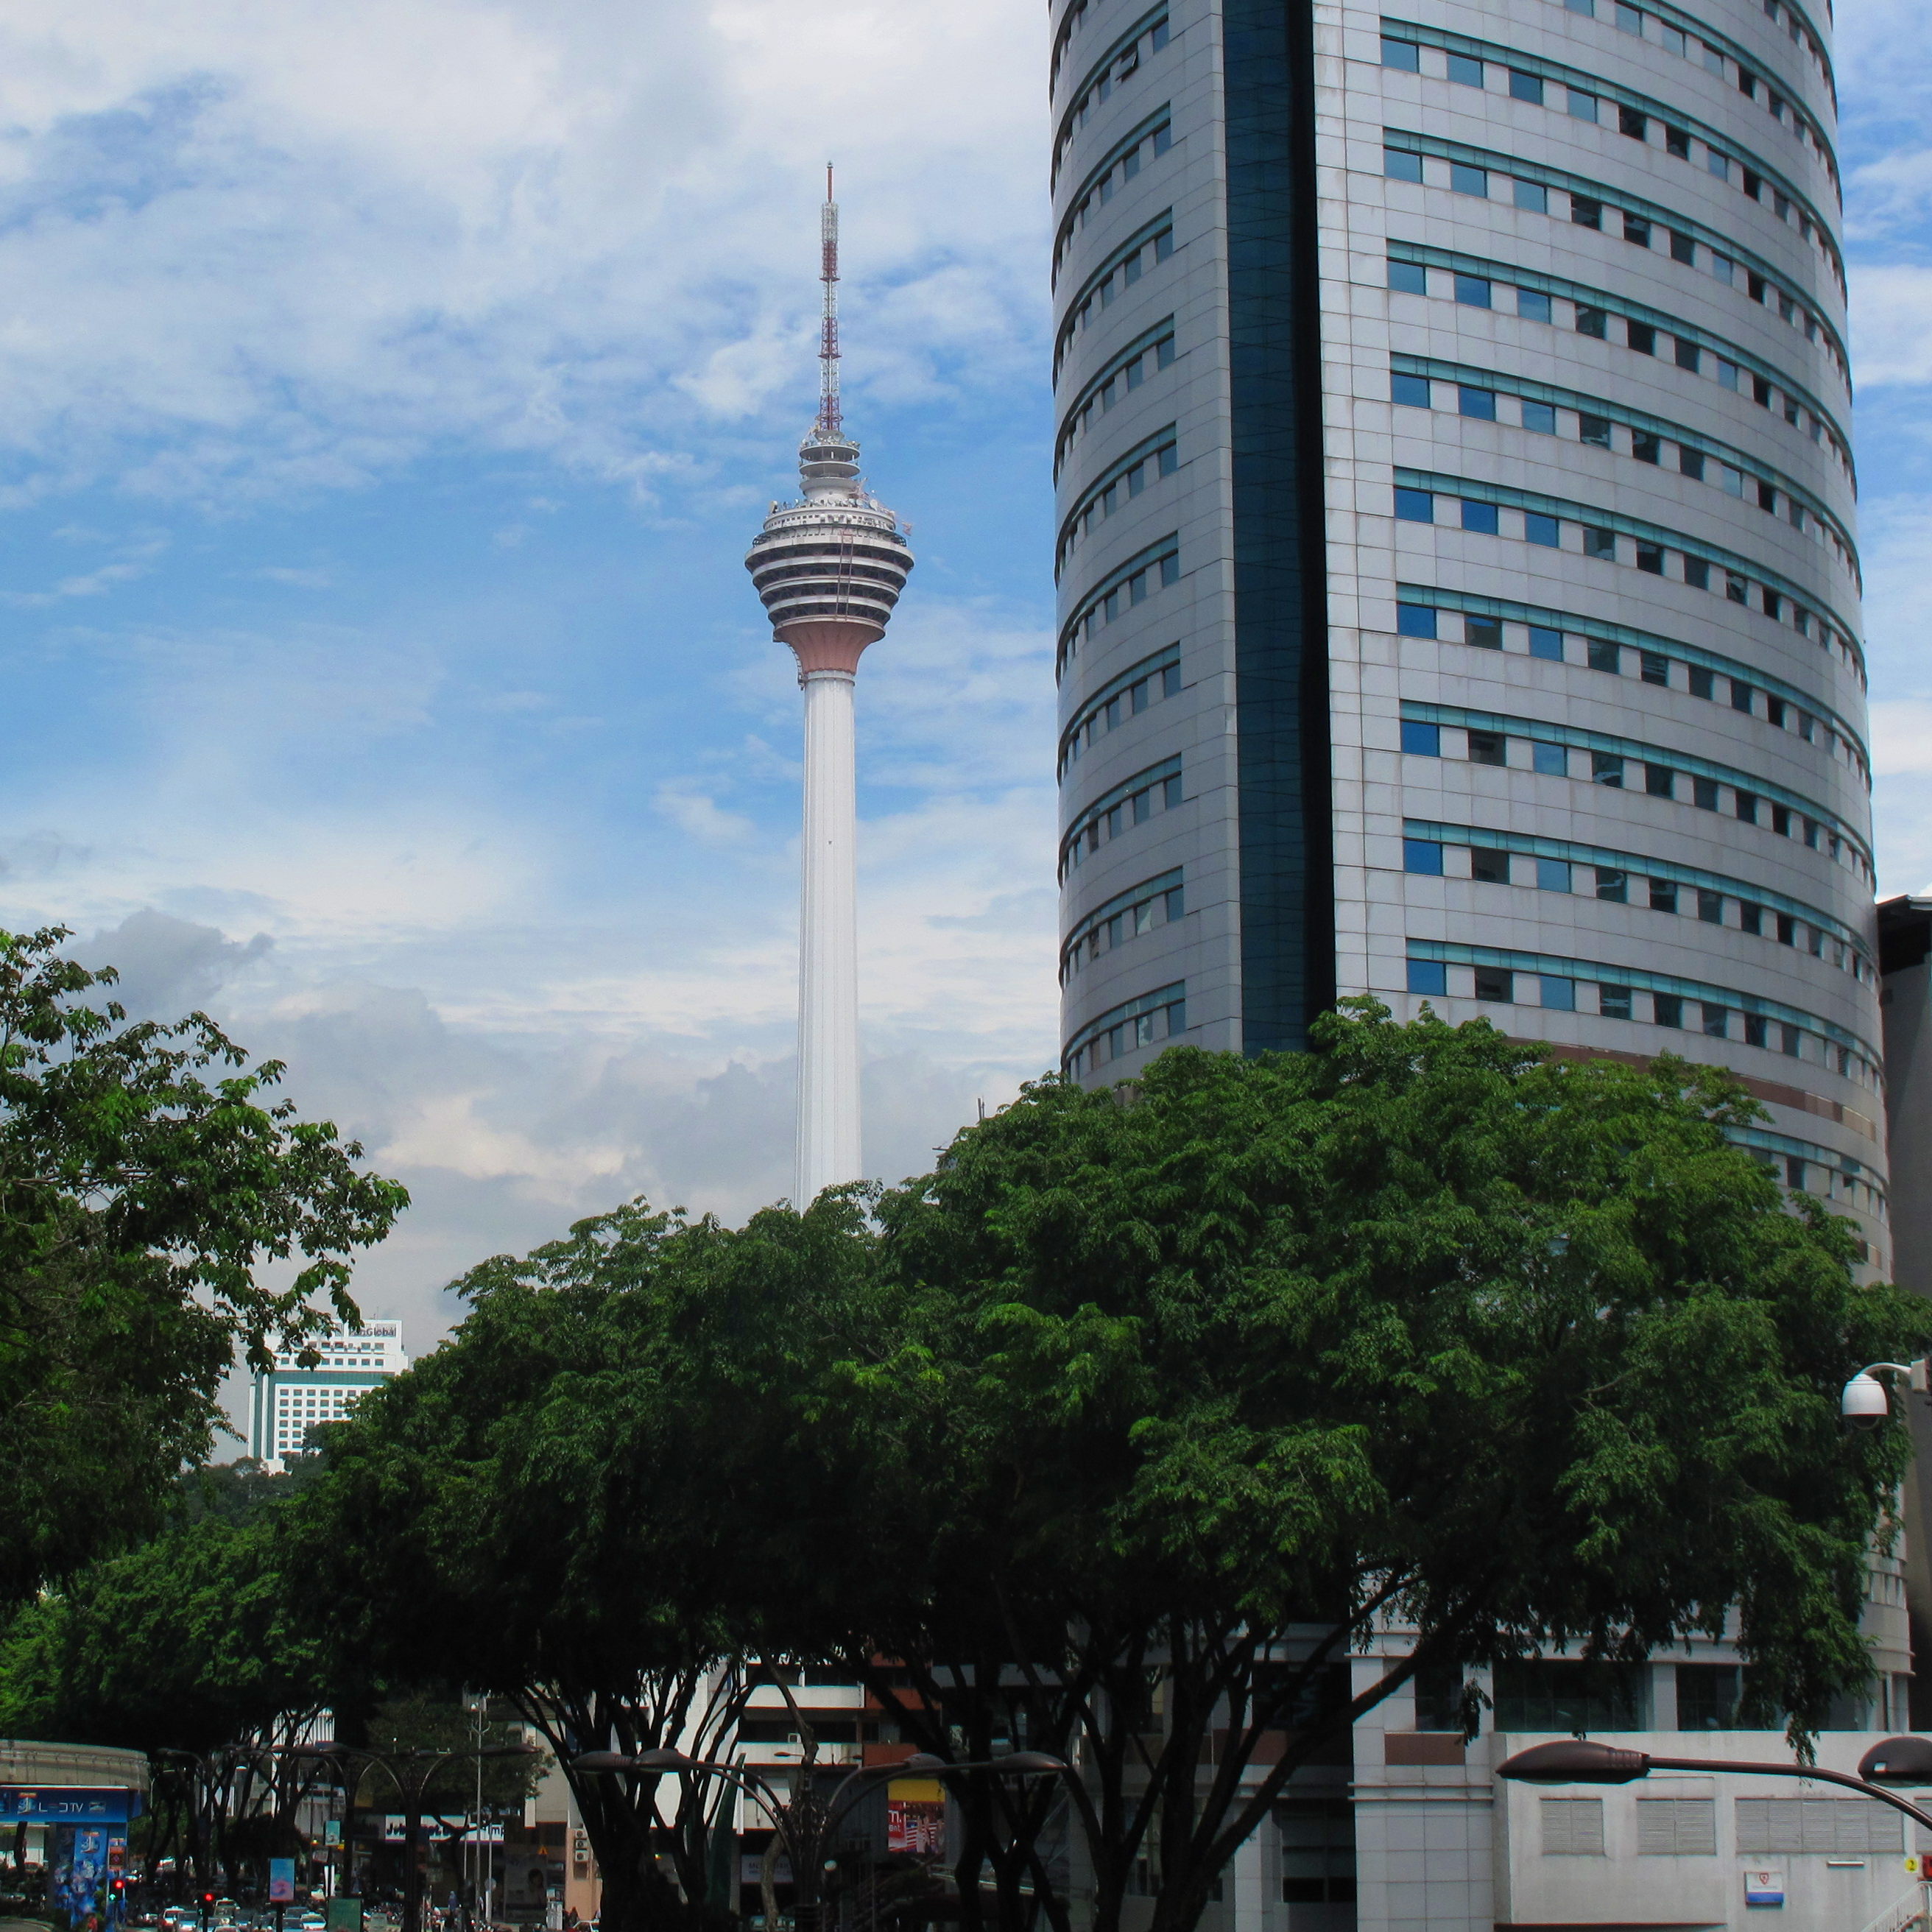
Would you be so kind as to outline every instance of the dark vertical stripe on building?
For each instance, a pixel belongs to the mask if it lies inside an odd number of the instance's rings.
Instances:
[[[1230,317],[1243,1045],[1247,1052],[1303,1047],[1310,1020],[1336,998],[1312,0],[1223,0]]]

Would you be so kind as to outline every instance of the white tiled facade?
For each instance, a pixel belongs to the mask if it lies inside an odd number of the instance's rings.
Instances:
[[[1579,1048],[1646,1057],[1666,1048],[1736,1070],[1772,1112],[1753,1144],[1782,1176],[1856,1217],[1880,1271],[1888,1266],[1865,725],[1828,22],[1783,0],[1401,0],[1314,8],[1312,170],[1286,221],[1306,245],[1305,278],[1287,296],[1253,262],[1284,224],[1276,164],[1294,136],[1256,124],[1254,83],[1288,16],[1261,0],[1058,0],[1054,14],[1064,1052],[1081,1078],[1123,1078],[1172,1037],[1222,1048],[1294,1044],[1310,1013],[1353,992]],[[1277,540],[1290,484],[1319,539],[1300,553],[1326,589],[1299,626],[1248,589]],[[1273,756],[1255,705],[1279,661],[1305,824],[1254,777]],[[1298,364],[1282,304],[1299,304],[1318,369],[1319,435],[1277,408]],[[1304,935],[1310,964],[1269,984],[1270,934]]]
[[[309,1430],[320,1424],[342,1419],[359,1396],[408,1367],[400,1322],[380,1319],[351,1332],[328,1336],[312,1345],[321,1359],[313,1368],[302,1367],[293,1351],[278,1352],[272,1371],[255,1377],[252,1392],[250,1454],[272,1470],[280,1471],[287,1455],[301,1453]]]

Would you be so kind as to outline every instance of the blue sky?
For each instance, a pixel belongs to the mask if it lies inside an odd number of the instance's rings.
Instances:
[[[845,208],[847,397],[874,488],[911,521],[919,568],[890,640],[868,657],[860,689],[868,1165],[896,1178],[1054,1054],[1049,414],[1046,375],[1044,9],[1034,0],[976,4],[482,0],[18,1],[0,26],[0,599],[14,728],[0,784],[0,919],[73,925],[86,957],[118,963],[140,1010],[208,1006],[413,1188],[418,1205],[362,1277],[364,1302],[426,1342],[449,1314],[438,1289],[460,1267],[635,1193],[738,1216],[788,1186],[796,855],[798,697],[740,566],[812,410],[818,170],[831,150]],[[1932,556],[1932,160],[1924,4],[1848,0],[1840,21],[1886,889],[1932,883],[1932,682],[1922,641]]]

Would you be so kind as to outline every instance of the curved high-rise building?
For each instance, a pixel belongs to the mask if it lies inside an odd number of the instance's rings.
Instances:
[[[820,403],[816,423],[800,446],[800,500],[773,506],[746,560],[778,640],[794,650],[804,698],[805,727],[795,1204],[802,1211],[824,1187],[862,1178],[857,990],[854,686],[861,652],[883,636],[914,560],[893,514],[864,489],[858,443],[843,428],[839,391],[837,320],[838,215],[829,170],[822,222],[821,278],[824,290]]]
[[[1058,0],[1052,34],[1064,1058],[1082,1080],[1118,1080],[1172,1039],[1246,1051],[1298,1046],[1313,1013],[1354,992],[1586,1052],[1646,1060],[1664,1048],[1734,1070],[1771,1111],[1744,1138],[1784,1178],[1856,1219],[1880,1268],[1888,1264],[1865,716],[1832,63],[1820,0],[1403,0],[1289,8],[1278,0]]]

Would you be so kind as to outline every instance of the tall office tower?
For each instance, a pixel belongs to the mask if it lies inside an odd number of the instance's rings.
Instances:
[[[1570,1053],[1647,1060],[1665,1048],[1736,1071],[1772,1116],[1738,1136],[1781,1178],[1856,1218],[1878,1269],[1888,1269],[1873,884],[1831,56],[1814,0],[1056,0],[1052,40],[1064,1061],[1083,1082],[1126,1078],[1171,1039],[1228,1050],[1294,1048],[1337,995],[1371,992],[1405,1017],[1429,1004]],[[1469,1743],[1455,1729],[1462,1678],[1406,1689],[1356,1729],[1346,1765],[1308,1768],[1230,1871],[1223,1928],[1310,1932],[1534,1924],[1745,1923],[1750,1868],[1806,1927],[1864,1922],[1898,1894],[1897,1825],[1732,1777],[1605,1796],[1504,1786],[1492,1771],[1512,1748],[1583,1726],[1733,1760],[1782,1755],[1778,1735],[1736,1731],[1736,1650],[1701,1638],[1601,1691],[1564,1657],[1471,1672],[1492,1703]],[[1820,1740],[1821,1762],[1851,1764],[1870,1727],[1904,1723],[1910,1658],[1902,1565],[1874,1562],[1867,1621],[1877,1675],[1870,1698]]]
[[[914,560],[892,513],[866,491],[859,472],[859,446],[842,425],[837,316],[838,214],[829,166],[821,236],[822,320],[820,404],[816,422],[800,448],[802,501],[773,506],[746,560],[778,640],[794,651],[806,712],[795,1202],[802,1210],[826,1186],[862,1178],[856,975],[854,684],[860,653],[883,635]]]
[[[1082,1080],[1118,1080],[1171,1038],[1246,1051],[1300,1045],[1313,1013],[1355,992],[1589,1053],[1646,1059],[1665,1048],[1733,1069],[1770,1107],[1771,1122],[1740,1136],[1784,1179],[1856,1218],[1880,1269],[1887,1261],[1868,790],[1831,54],[1807,0],[1384,0],[1388,11],[1330,0],[1059,0],[1052,35],[1064,1057]]]
[[[320,1359],[314,1367],[301,1367],[294,1350],[278,1352],[272,1371],[254,1378],[251,1400],[250,1454],[272,1470],[280,1471],[286,1456],[303,1450],[310,1430],[320,1424],[342,1420],[358,1396],[408,1367],[400,1321],[379,1319],[352,1332],[328,1336],[314,1345]]]

